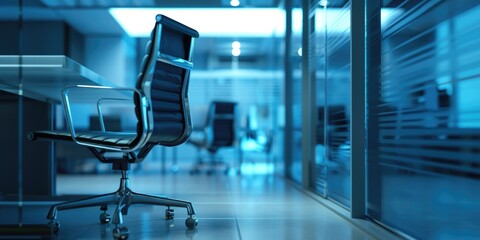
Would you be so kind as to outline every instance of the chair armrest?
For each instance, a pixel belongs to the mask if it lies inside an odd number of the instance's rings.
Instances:
[[[117,151],[134,151],[141,147],[145,143],[148,133],[149,120],[147,116],[147,112],[149,108],[149,103],[143,92],[134,88],[124,88],[88,85],[77,85],[64,88],[62,96],[63,103],[67,125],[74,142],[81,145]],[[81,92],[83,96],[95,99],[89,99],[89,102],[96,102],[97,111],[99,114],[99,118],[102,118],[101,122],[103,122],[102,111],[101,107],[104,102],[109,101],[129,101],[133,102],[133,96],[137,95],[140,101],[140,119],[137,119],[144,125],[143,132],[136,134],[141,134],[140,139],[135,146],[126,148],[125,146],[121,147],[119,146],[105,145],[83,141],[77,137],[77,133],[72,114],[72,99],[75,95],[72,90],[75,90],[75,93]],[[101,96],[101,94],[109,93],[109,96]],[[134,93],[129,96],[125,92]],[[103,123],[102,130],[105,130]]]

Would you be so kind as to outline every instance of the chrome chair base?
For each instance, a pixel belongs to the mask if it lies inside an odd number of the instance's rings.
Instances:
[[[120,186],[118,190],[112,193],[95,196],[79,200],[52,205],[49,211],[47,217],[53,223],[57,217],[58,211],[89,207],[100,206],[104,213],[100,214],[100,223],[107,223],[111,222],[117,226],[118,225],[123,224],[123,215],[127,215],[129,207],[134,204],[142,204],[162,206],[166,206],[167,208],[165,215],[166,219],[173,219],[174,216],[172,207],[179,207],[186,208],[189,216],[186,221],[186,226],[190,229],[197,227],[198,221],[195,216],[195,211],[191,202],[171,198],[142,194],[133,192],[130,188],[129,185],[128,171],[122,169],[122,177],[120,181]],[[110,215],[106,213],[108,205],[115,205],[115,211],[111,220]],[[54,225],[59,226],[58,221]],[[59,231],[57,228],[55,232]]]

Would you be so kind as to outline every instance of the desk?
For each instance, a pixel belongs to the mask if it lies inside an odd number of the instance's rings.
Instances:
[[[60,55],[43,56],[39,55],[8,55],[6,56],[0,56],[0,89],[14,94],[18,94],[33,99],[45,102],[60,103],[62,90],[65,86],[74,85],[95,85],[110,86],[117,87],[114,84],[104,79],[99,75],[66,56]],[[19,78],[21,74],[21,86]]]
[[[56,164],[54,160],[54,144],[50,142],[29,142],[25,136],[32,130],[53,129],[55,116],[55,105],[61,103],[61,93],[63,88],[70,85],[100,85],[115,86],[94,72],[65,56],[58,55],[52,56],[34,56],[30,55],[18,56],[10,55],[8,56],[0,56],[0,112],[0,195],[15,195],[19,193],[19,160],[22,159],[23,183],[21,187],[24,195],[34,195],[51,196],[55,195]]]

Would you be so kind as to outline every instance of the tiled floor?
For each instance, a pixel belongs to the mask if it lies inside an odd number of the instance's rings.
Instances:
[[[197,212],[198,224],[196,230],[187,230],[184,223],[187,216],[185,209],[175,208],[175,218],[172,222],[164,219],[164,207],[135,205],[130,208],[128,215],[124,217],[124,226],[128,227],[130,234],[128,239],[233,239],[245,240],[256,239],[372,239],[379,238],[362,230],[328,209],[290,183],[281,178],[268,175],[235,176],[215,175],[210,176],[202,175],[191,176],[180,172],[175,174],[171,173],[165,175],[155,174],[135,174],[130,176],[132,191],[149,194],[165,194],[171,197],[192,201]],[[57,239],[112,239],[113,224],[99,224],[99,208],[93,208],[59,211],[58,220],[62,224]],[[58,194],[98,194],[114,191],[118,184],[119,175],[79,175],[75,176],[58,176]],[[44,221],[48,206],[44,204],[28,208],[25,221],[38,222]]]

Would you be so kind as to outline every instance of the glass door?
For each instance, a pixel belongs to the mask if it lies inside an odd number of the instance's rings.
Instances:
[[[314,188],[320,194],[348,207],[350,206],[350,143],[349,139],[350,133],[350,66],[350,1],[331,2],[321,1],[316,10],[316,38],[317,42],[315,50],[317,61],[316,86],[316,107],[317,113],[314,178],[315,179]]]

